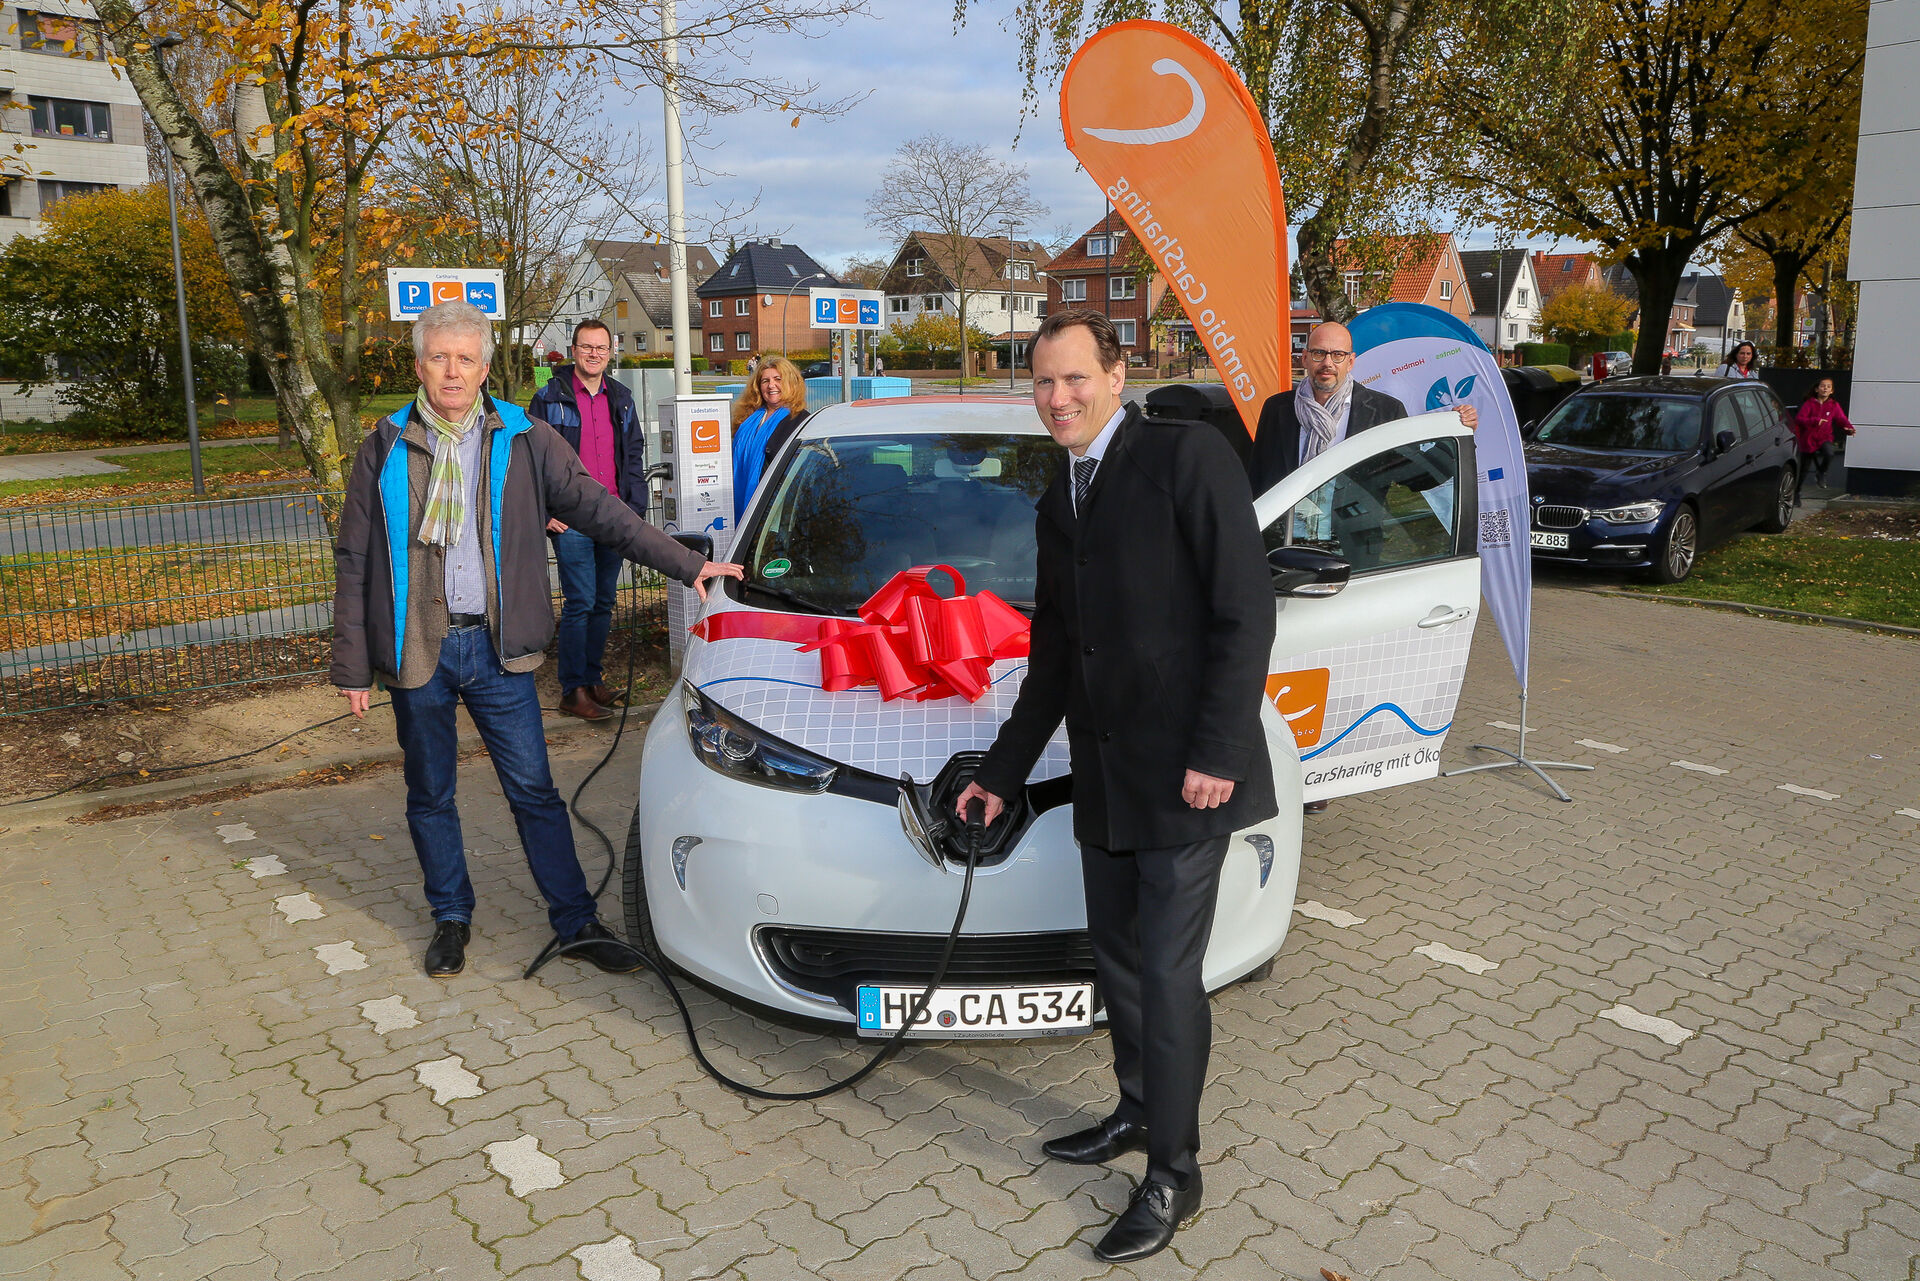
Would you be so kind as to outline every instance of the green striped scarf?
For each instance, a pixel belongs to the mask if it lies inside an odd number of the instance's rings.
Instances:
[[[424,545],[457,546],[465,520],[466,489],[458,445],[481,420],[481,398],[477,397],[473,406],[461,423],[451,422],[435,411],[422,390],[416,397],[415,407],[422,420],[439,438],[432,460],[419,537]]]

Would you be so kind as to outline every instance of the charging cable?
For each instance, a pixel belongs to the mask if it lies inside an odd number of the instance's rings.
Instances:
[[[713,1064],[702,1049],[689,1007],[672,977],[666,957],[656,956],[624,940],[592,939],[563,944],[556,938],[548,944],[522,974],[529,979],[553,958],[591,947],[605,947],[610,942],[627,951],[660,978],[678,1009],[691,1050],[700,1067],[719,1085],[748,1097],[769,1101],[809,1101],[850,1089],[899,1051],[908,1034],[922,1018],[949,969],[966,916],[985,831],[984,802],[977,798],[968,802],[965,817],[966,863],[958,908],[934,972],[923,990],[915,997],[901,1026],[862,1066],[843,1079],[810,1090],[791,1092],[776,1091],[734,1079]],[[581,817],[608,848],[609,866],[601,881],[601,890],[609,881],[617,859],[611,841],[602,829]],[[574,792],[575,807],[586,784],[599,769],[598,765]],[[613,755],[611,746],[601,766]]]

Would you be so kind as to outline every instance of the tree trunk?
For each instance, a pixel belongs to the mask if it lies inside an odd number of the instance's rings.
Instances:
[[[99,0],[94,6],[135,90],[194,193],[236,297],[249,339],[266,361],[281,419],[291,424],[313,475],[323,489],[344,489],[346,445],[337,429],[333,408],[323,396],[286,300],[295,297],[298,278],[284,242],[269,244],[261,235],[245,190],[224,163],[213,142],[161,68],[159,54],[150,47],[154,37],[139,24],[130,0]]]
[[[1773,270],[1776,308],[1774,341],[1777,348],[1790,349],[1794,345],[1798,280],[1810,256],[1792,252],[1779,251],[1770,254]]]
[[[1633,372],[1638,375],[1652,375],[1660,372],[1673,305],[1686,266],[1697,244],[1695,240],[1675,238],[1663,246],[1643,249],[1624,260],[1637,285],[1639,304],[1639,330],[1633,355]]]
[[[1322,319],[1344,323],[1352,318],[1357,310],[1345,291],[1341,272],[1332,255],[1339,231],[1338,221],[1324,205],[1300,227],[1297,237],[1299,258],[1298,265],[1308,298]]]

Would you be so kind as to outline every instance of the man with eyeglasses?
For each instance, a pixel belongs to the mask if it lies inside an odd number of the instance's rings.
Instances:
[[[1308,334],[1304,363],[1306,376],[1290,391],[1270,396],[1263,406],[1249,463],[1254,495],[1263,494],[1313,458],[1354,433],[1409,416],[1405,406],[1399,399],[1353,382],[1354,353],[1351,332],[1343,325],[1328,321],[1314,327]],[[1464,426],[1477,428],[1477,409],[1465,403],[1457,408]],[[1327,800],[1306,802],[1304,812],[1316,814],[1327,809]]]
[[[642,515],[646,512],[645,441],[629,389],[605,375],[612,358],[612,336],[607,326],[595,318],[577,324],[572,343],[573,365],[560,365],[528,404],[529,415],[548,424],[572,448],[591,477]],[[558,629],[557,665],[562,694],[559,711],[589,721],[607,721],[610,707],[624,696],[604,682],[603,663],[623,558],[615,548],[599,544],[556,518],[548,523],[563,599]]]
[[[625,558],[660,570],[705,596],[707,579],[742,574],[740,566],[710,562],[641,519],[593,479],[554,431],[513,404],[484,394],[495,341],[486,315],[463,300],[433,305],[415,320],[412,335],[421,390],[415,401],[388,415],[363,440],[354,462],[338,521],[331,679],[356,717],[366,715],[376,679],[390,694],[407,792],[407,820],[435,929],[423,956],[427,973],[441,978],[462,972],[476,903],[455,796],[459,749],[456,709],[464,704],[485,746],[556,938],[579,946],[571,953],[607,972],[630,973],[639,963],[601,922],[576,853],[569,816],[552,780],[534,674],[554,633],[545,535],[550,518],[578,527]]]
[[[1399,399],[1352,382],[1354,355],[1351,333],[1341,324],[1326,321],[1310,330],[1305,353],[1305,376],[1291,391],[1269,396],[1263,407],[1256,433],[1250,467],[1255,495],[1262,494],[1312,458],[1354,433],[1409,416],[1405,406]],[[1457,407],[1463,424],[1470,429],[1477,427],[1478,413],[1471,404]]]

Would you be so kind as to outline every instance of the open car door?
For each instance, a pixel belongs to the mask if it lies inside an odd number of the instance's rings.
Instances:
[[[1480,606],[1477,493],[1472,435],[1452,411],[1426,414],[1370,428],[1327,449],[1256,500],[1276,590],[1277,628],[1266,693],[1292,730],[1302,763],[1305,800],[1364,792],[1436,776],[1446,732],[1451,726]]]

